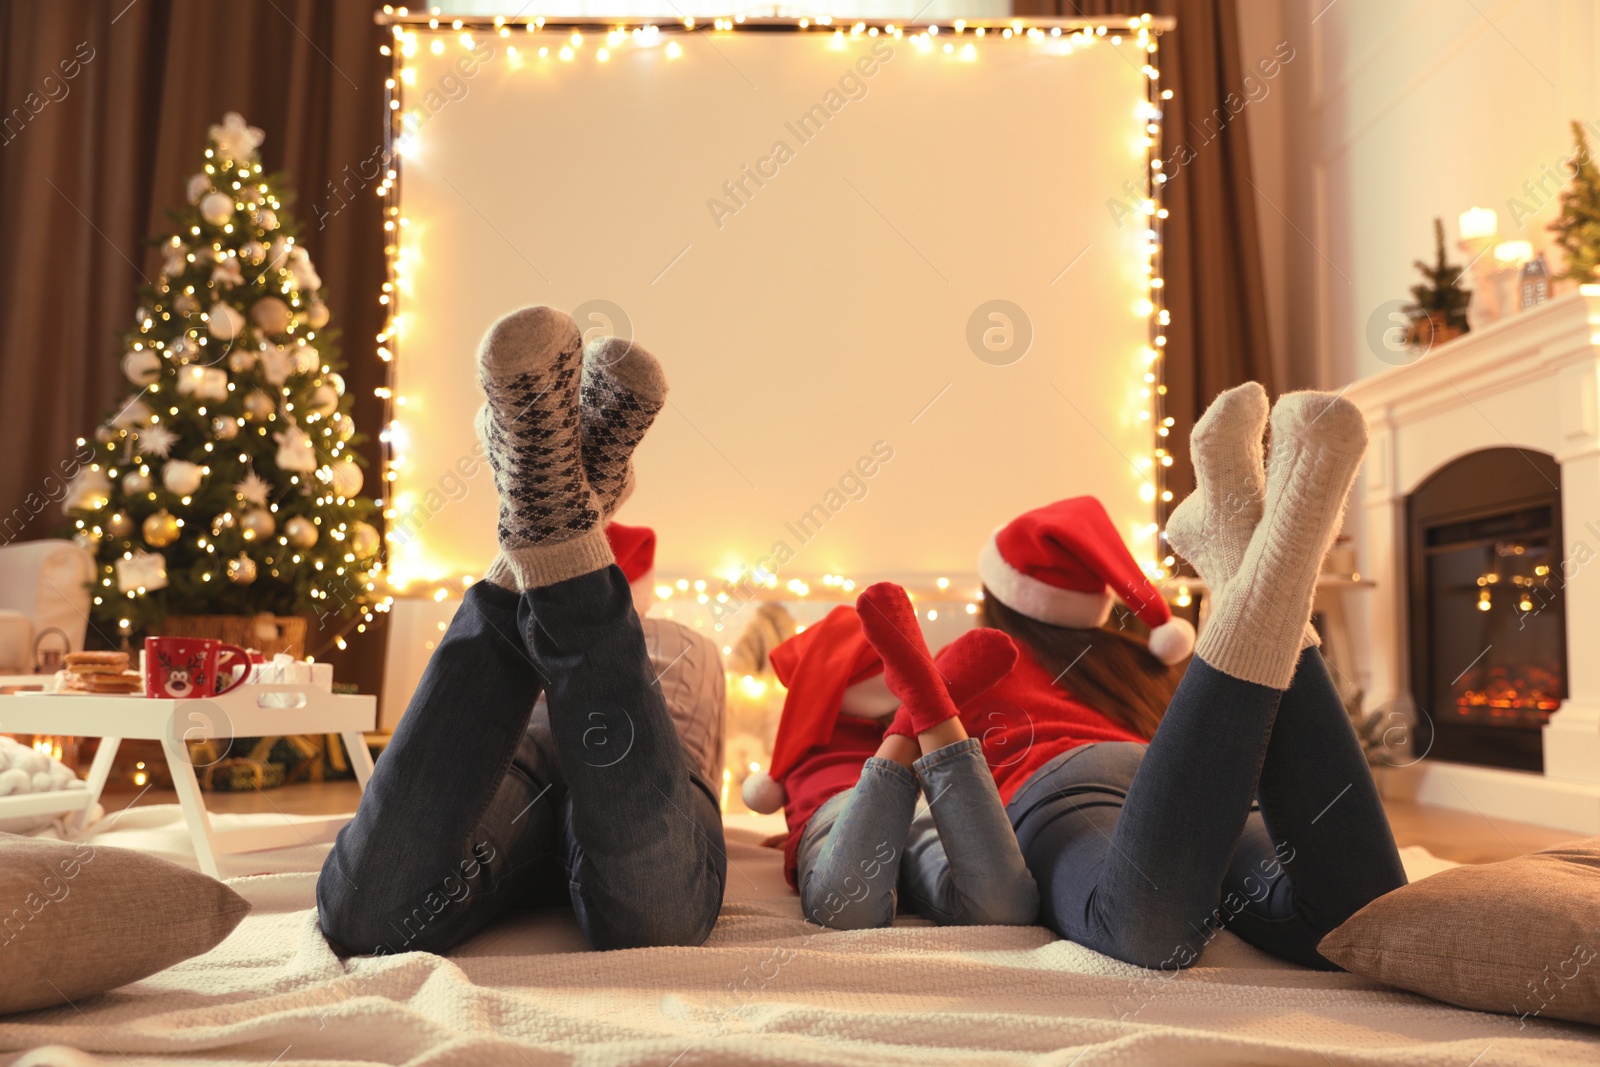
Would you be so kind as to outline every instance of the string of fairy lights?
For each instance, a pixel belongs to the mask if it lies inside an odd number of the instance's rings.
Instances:
[[[399,298],[410,293],[409,275],[421,252],[405,239],[410,220],[402,212],[400,182],[407,141],[407,90],[417,86],[417,66],[410,62],[425,50],[437,57],[452,49],[472,50],[486,34],[508,42],[506,53],[513,67],[608,61],[625,48],[659,48],[668,61],[683,60],[685,35],[781,32],[830,36],[836,41],[884,36],[910,42],[918,54],[964,62],[979,62],[983,48],[1005,44],[1045,45],[1061,56],[1108,43],[1141,51],[1146,96],[1137,109],[1145,147],[1144,195],[1134,207],[1143,219],[1143,293],[1131,311],[1147,320],[1147,342],[1131,361],[1139,377],[1132,415],[1151,429],[1149,452],[1135,457],[1140,497],[1157,517],[1172,499],[1165,474],[1175,459],[1167,445],[1175,420],[1166,414],[1164,368],[1171,314],[1166,304],[1162,234],[1168,211],[1164,204],[1163,113],[1174,92],[1160,84],[1159,37],[1171,24],[1147,14],[1118,19],[1039,19],[959,20],[922,25],[891,19],[841,19],[831,15],[649,19],[547,18],[543,16],[453,18],[386,4],[374,18],[387,31],[379,51],[392,62],[384,97],[389,116],[385,149],[389,162],[375,190],[383,201],[386,272],[378,300],[386,315],[375,350],[387,368],[386,381],[374,391],[385,404],[382,448],[387,520],[398,517],[395,484],[408,462],[402,413],[408,399],[397,391],[396,356],[406,325]],[[857,581],[844,576],[783,577],[758,567],[741,567],[723,574],[661,582],[654,589],[660,601],[707,607],[752,601],[853,601]],[[914,600],[957,604],[956,610],[976,615],[982,590],[955,587],[947,577],[907,583]],[[396,574],[391,560],[391,589],[401,595],[445,600],[473,581],[472,575],[412,580]],[[1162,528],[1155,520],[1129,531],[1136,543],[1152,546],[1141,564],[1153,580],[1170,576],[1175,559],[1159,556]],[[938,617],[939,607],[924,607],[930,618]]]

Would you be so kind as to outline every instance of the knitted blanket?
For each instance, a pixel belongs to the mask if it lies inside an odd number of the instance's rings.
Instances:
[[[729,828],[729,889],[720,922],[704,948],[586,952],[569,914],[529,912],[486,933],[449,958],[420,953],[340,961],[318,934],[312,909],[314,878],[324,847],[229,858],[230,884],[253,901],[254,911],[217,950],[101,997],[0,1021],[0,1063],[21,1065],[292,1064],[540,1065],[840,1064],[937,1065],[1264,1064],[1324,1067],[1363,1064],[1449,1065],[1600,1064],[1600,1034],[1577,1025],[1466,1012],[1347,975],[1312,972],[1276,961],[1223,933],[1192,970],[1173,975],[1141,970],[1056,938],[1041,928],[937,928],[912,919],[876,932],[823,932],[803,924],[774,850],[759,847],[757,831]],[[186,850],[176,807],[132,810],[96,842],[140,847],[181,860]],[[1414,878],[1449,866],[1414,848],[1405,857]],[[222,816],[223,826],[288,816]]]

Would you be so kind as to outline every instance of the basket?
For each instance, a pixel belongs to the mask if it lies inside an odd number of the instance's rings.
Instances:
[[[160,635],[212,639],[259,651],[269,658],[279,653],[287,653],[297,659],[304,659],[307,619],[297,616],[279,616],[263,613],[255,616],[235,615],[169,615],[161,626],[153,632]]]

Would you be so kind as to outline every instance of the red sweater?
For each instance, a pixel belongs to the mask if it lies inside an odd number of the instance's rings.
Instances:
[[[1053,684],[1051,677],[1020,644],[1017,665],[1001,682],[966,705],[961,717],[969,736],[979,738],[1003,803],[1007,803],[1037,770],[1059,754],[1087,744],[1103,741],[1146,742],[1146,738],[1118,725]],[[864,761],[876,753],[882,741],[887,723],[840,715],[830,742],[807,753],[784,781],[789,800],[784,808],[789,832],[784,848],[785,874],[794,886],[798,845],[811,816],[829,798],[857,784]]]
[[[839,715],[829,744],[809,750],[790,772],[784,783],[788,801],[783,808],[790,833],[784,845],[785,874],[792,887],[796,885],[796,864],[799,843],[810,818],[822,804],[844,790],[852,788],[859,782],[864,762],[876,753],[883,740],[887,722]]]
[[[1147,742],[1143,737],[1115,723],[1054,684],[1051,675],[1038,665],[1026,647],[1020,645],[1016,666],[1003,680],[965,706],[960,717],[968,734],[981,740],[986,760],[995,779],[1003,803],[1007,803],[1037,770],[1059,754],[1080,746],[1101,741]]]

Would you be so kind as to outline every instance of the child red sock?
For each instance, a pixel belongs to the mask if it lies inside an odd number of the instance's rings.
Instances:
[[[1012,670],[1018,658],[1018,651],[1012,639],[1006,634],[993,628],[980,628],[969,631],[945,648],[936,659],[935,665],[946,681],[946,687],[952,702],[958,710],[996,684]]]
[[[958,715],[960,705],[987,689],[1007,673],[1016,660],[1016,649],[1009,637],[995,630],[973,630],[946,649],[937,665],[928,650],[905,589],[893,583],[878,583],[865,590],[858,600],[858,610],[865,635],[884,662],[886,685],[901,701],[901,707],[887,732],[912,737]]]
[[[995,629],[983,628],[969,631],[944,649],[935,660],[936,667],[945,680],[945,687],[953,704],[960,710],[969,702],[996,684],[1010,672],[1017,659],[1017,649],[1009,636]],[[908,706],[902,703],[884,735],[898,734],[914,741],[917,735]]]
[[[899,735],[915,741],[917,735],[908,709],[903,703],[897,710],[889,726],[885,731],[885,737],[892,735]]]

